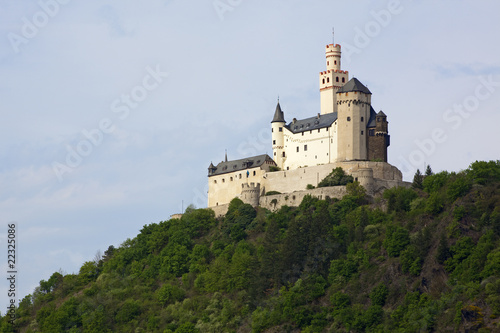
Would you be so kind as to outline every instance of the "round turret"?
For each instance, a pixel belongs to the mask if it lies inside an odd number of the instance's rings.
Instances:
[[[272,127],[272,139],[273,159],[279,168],[283,168],[283,164],[286,157],[284,153],[284,131],[286,122],[285,121],[283,112],[278,101],[273,119],[271,123]]]
[[[326,46],[326,52],[327,70],[340,70],[341,66],[341,46],[338,44],[332,45],[334,44],[330,44]]]

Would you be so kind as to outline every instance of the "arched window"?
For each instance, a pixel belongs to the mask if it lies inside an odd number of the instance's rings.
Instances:
[[[334,64],[337,65],[337,61],[335,59]]]
[[[342,78],[342,83],[345,83],[345,77]]]
[[[330,81],[328,76],[327,81],[328,84]]]
[[[337,75],[336,79],[336,82],[339,82],[339,77]]]
[[[322,83],[325,84],[325,79],[323,77]]]

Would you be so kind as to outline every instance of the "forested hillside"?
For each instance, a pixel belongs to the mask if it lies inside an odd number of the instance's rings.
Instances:
[[[500,332],[500,161],[474,162],[467,170],[458,173],[416,174],[413,188],[396,188],[385,191],[382,197],[368,198],[357,182],[348,184],[348,194],[341,200],[306,197],[298,208],[285,207],[275,212],[253,208],[237,199],[233,200],[225,217],[215,220],[213,211],[202,209],[188,209],[182,218],[146,225],[134,239],[129,239],[117,248],[110,246],[101,258],[83,264],[78,274],[63,275],[56,273],[42,281],[35,291],[20,302],[14,327],[3,316],[0,327],[2,332],[337,332]]]

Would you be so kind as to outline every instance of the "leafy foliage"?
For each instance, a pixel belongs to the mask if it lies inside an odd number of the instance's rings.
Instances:
[[[397,188],[385,191],[383,198],[373,200],[387,211],[369,205],[363,187],[356,182],[348,183],[345,198],[323,200],[307,195],[298,207],[283,207],[276,213],[254,208],[237,199],[232,201],[225,217],[216,219],[212,210],[188,208],[182,218],[145,225],[135,238],[126,240],[119,247],[110,246],[102,258],[84,263],[77,274],[54,273],[18,304],[14,325],[10,325],[8,314],[0,318],[0,332],[235,332],[240,331],[267,332],[360,332],[497,331],[500,306],[500,163],[496,162],[473,162],[468,169],[460,173],[427,172],[422,182],[423,191],[409,188]]]
[[[337,186],[341,185],[345,185],[354,181],[353,177],[351,175],[347,175],[344,170],[340,167],[337,167],[328,175],[321,181],[319,182],[318,187]]]

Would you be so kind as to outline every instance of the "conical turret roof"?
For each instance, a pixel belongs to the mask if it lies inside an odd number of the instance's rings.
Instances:
[[[284,115],[283,110],[282,112],[280,105],[278,100],[278,102],[273,119],[271,122],[271,123],[276,122],[285,122]]]

